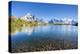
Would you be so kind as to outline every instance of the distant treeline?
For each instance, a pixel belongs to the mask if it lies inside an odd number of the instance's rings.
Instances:
[[[10,17],[11,22],[10,20],[11,28],[11,32],[16,31],[14,30],[21,28],[19,27],[28,26],[37,26],[38,24],[38,23],[34,21],[30,22],[25,20],[23,20],[19,18],[17,18],[13,16]]]

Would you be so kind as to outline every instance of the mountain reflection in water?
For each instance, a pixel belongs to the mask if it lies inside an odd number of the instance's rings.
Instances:
[[[21,32],[24,33],[28,34],[26,35],[31,35],[34,29],[34,27],[24,27],[20,28],[20,30],[14,30],[16,31],[11,34],[15,35]]]

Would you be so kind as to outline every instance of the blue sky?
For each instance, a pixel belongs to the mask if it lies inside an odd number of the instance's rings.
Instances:
[[[32,13],[30,14],[35,15],[36,18],[47,19],[47,20],[56,18],[60,19],[64,18],[68,18],[77,20],[78,16],[77,17],[78,13],[78,6],[77,5],[73,5],[59,4],[55,4],[43,3],[39,3],[25,2],[21,2],[15,1],[11,3],[11,8],[12,6],[11,11],[12,15],[18,17],[20,17],[26,15],[28,13]]]

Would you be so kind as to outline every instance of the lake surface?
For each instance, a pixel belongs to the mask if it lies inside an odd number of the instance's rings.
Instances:
[[[42,26],[28,27],[23,27],[19,30],[17,30],[13,33],[11,35],[11,40],[12,48],[12,52],[24,52],[37,51],[41,51],[56,50],[71,49],[77,49],[78,48],[77,44],[78,45],[77,41],[78,43],[78,31],[76,30],[78,30],[77,26],[65,25],[49,25],[47,26]]]

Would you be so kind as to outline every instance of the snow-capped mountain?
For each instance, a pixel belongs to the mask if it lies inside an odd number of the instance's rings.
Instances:
[[[33,14],[28,13],[24,16],[20,18],[27,21],[35,21],[36,20],[35,16],[31,15]]]

